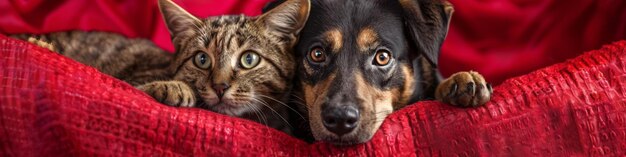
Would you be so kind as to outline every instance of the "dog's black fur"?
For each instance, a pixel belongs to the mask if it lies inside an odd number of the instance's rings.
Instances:
[[[326,108],[351,106],[356,108],[361,117],[380,114],[378,110],[366,111],[369,107],[362,104],[368,99],[359,96],[361,91],[356,89],[374,89],[379,93],[392,91],[395,96],[402,95],[390,105],[396,110],[408,104],[421,100],[434,98],[436,89],[442,79],[437,68],[440,49],[447,32],[449,22],[452,12],[446,8],[446,2],[435,0],[312,0],[312,6],[308,22],[302,31],[295,49],[296,61],[299,65],[297,75],[299,81],[296,85],[295,91],[305,103],[297,105],[309,119],[305,126],[310,126],[316,139],[328,141],[337,144],[349,144],[365,142],[370,139],[378,126],[373,126],[358,128],[347,134],[333,134],[311,122],[312,118],[319,118],[318,112],[325,112]],[[362,38],[360,34],[367,29],[372,30],[375,35],[376,44],[372,44],[368,49],[363,49],[358,40]],[[383,51],[391,52],[392,61],[388,64],[382,65],[374,64],[376,53]],[[324,61],[320,62],[313,61],[309,53],[315,48],[321,48],[326,56]],[[327,33],[334,30],[340,32],[339,42],[341,46],[334,46],[339,43],[329,42]],[[328,88],[313,94],[323,94],[312,96],[307,93],[319,84],[329,84]],[[377,122],[382,121],[388,112],[381,117],[374,116],[367,119],[363,119],[360,125],[370,125],[367,121]],[[264,12],[285,1],[279,0],[269,4],[264,8]],[[324,101],[319,104],[308,104],[303,98],[314,100]],[[366,85],[358,84],[357,77],[362,78]],[[322,108],[317,111],[310,111],[315,108]],[[294,129],[299,131],[309,129]],[[374,127],[374,131],[367,130]],[[369,102],[377,105],[376,102]]]

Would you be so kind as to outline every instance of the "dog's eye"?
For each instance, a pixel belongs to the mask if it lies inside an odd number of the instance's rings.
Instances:
[[[260,60],[260,58],[257,53],[256,53],[252,51],[247,51],[242,55],[240,60],[241,64],[241,66],[247,69],[250,69],[254,67],[259,64]]]
[[[384,50],[380,50],[376,53],[375,58],[375,64],[380,65],[378,66],[383,66],[388,64],[389,63],[391,59],[391,55],[388,51]]]
[[[199,68],[204,69],[208,69],[210,67],[211,63],[210,59],[209,59],[207,54],[206,53],[201,51],[197,51],[197,53],[195,57],[194,58],[194,64]]]
[[[324,62],[326,58],[326,55],[323,49],[318,47],[314,48],[310,51],[310,58],[313,60],[311,61],[318,62]]]

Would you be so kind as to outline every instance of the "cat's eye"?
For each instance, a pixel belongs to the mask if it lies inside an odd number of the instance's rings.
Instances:
[[[211,63],[211,62],[207,54],[199,50],[194,58],[194,64],[199,68],[204,69],[208,69],[210,67]]]
[[[311,50],[309,54],[312,61],[317,62],[324,62],[326,59],[326,55],[323,49],[322,48],[316,47]]]
[[[389,63],[391,60],[391,54],[386,50],[378,50],[374,58],[374,62],[376,65],[383,66],[389,64]]]
[[[248,69],[249,69],[253,68],[259,64],[260,60],[260,58],[258,54],[252,51],[246,51],[241,57],[240,62],[242,67]]]

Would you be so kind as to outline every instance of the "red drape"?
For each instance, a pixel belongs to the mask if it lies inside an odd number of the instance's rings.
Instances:
[[[481,72],[487,79],[497,84],[505,79],[527,73],[536,69],[560,62],[579,55],[586,51],[600,48],[601,45],[626,38],[626,1],[612,0],[579,0],[573,1],[551,0],[450,0],[455,6],[456,11],[453,16],[448,36],[443,46],[442,55],[440,59],[440,68],[446,75],[460,70],[475,70]]]
[[[158,45],[170,51],[174,50],[169,35],[158,8],[156,0],[125,0],[121,1],[109,0],[98,0],[94,1],[84,0],[57,0],[53,1],[37,0],[6,0],[0,2],[0,23],[0,32],[5,33],[43,33],[78,29],[85,30],[91,30],[108,31],[120,33],[130,37],[139,37],[152,39]],[[257,15],[261,13],[261,9],[269,0],[174,0],[174,2],[184,8],[189,12],[199,17],[205,17],[229,14],[243,14],[251,16]]]
[[[584,0],[570,1],[548,0],[450,0],[456,8],[448,36],[443,46],[440,68],[445,75],[464,70],[475,70],[481,72],[490,82],[497,84],[507,78],[524,74],[533,70],[572,58],[586,51],[599,48],[601,45],[626,38],[626,1],[616,0]],[[6,0],[0,2],[0,33],[41,33],[74,29],[112,31],[121,33],[128,36],[149,38],[162,47],[171,51],[173,47],[156,5],[156,0],[128,0],[124,1],[106,0],[89,1],[83,0]],[[261,9],[268,0],[173,0],[196,16],[203,17],[227,14],[259,15]]]

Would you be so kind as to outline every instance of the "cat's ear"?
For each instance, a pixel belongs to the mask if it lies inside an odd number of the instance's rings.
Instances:
[[[304,27],[309,15],[311,5],[309,0],[288,0],[283,3],[270,10],[262,15],[257,19],[260,24],[265,28],[266,32],[274,36],[281,38],[287,38],[294,42],[297,36],[300,31]]]
[[[201,21],[176,4],[170,0],[159,0],[158,3],[159,8],[163,16],[170,34],[170,35],[174,36],[183,34],[192,30],[191,28],[193,28],[200,24]]]

